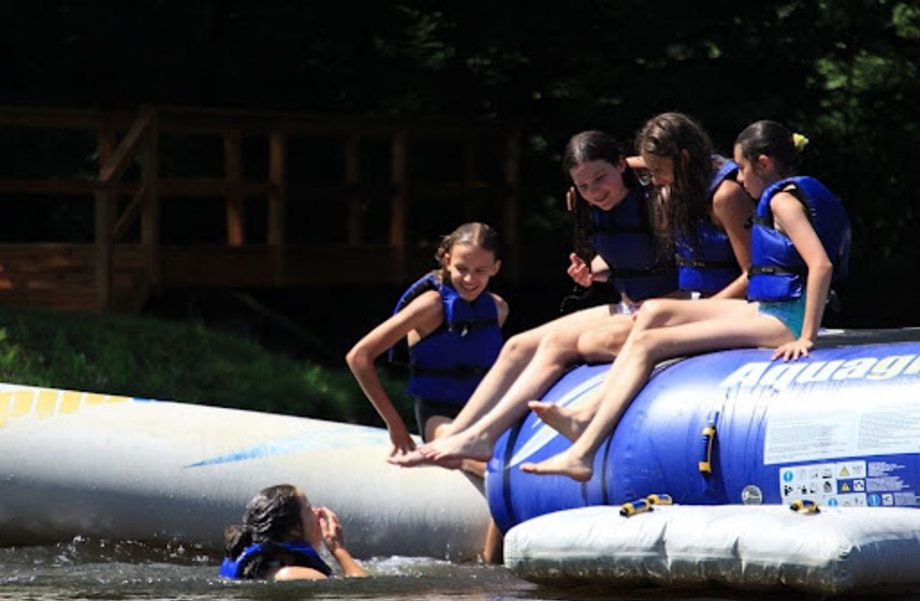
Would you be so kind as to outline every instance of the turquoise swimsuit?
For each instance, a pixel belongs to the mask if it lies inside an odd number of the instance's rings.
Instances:
[[[792,333],[797,340],[801,336],[804,319],[806,300],[806,295],[802,294],[799,298],[787,301],[769,302],[759,301],[758,313],[772,316],[781,321]]]

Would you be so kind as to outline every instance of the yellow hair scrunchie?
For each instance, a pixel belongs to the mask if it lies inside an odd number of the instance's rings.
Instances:
[[[805,136],[799,133],[792,133],[792,140],[795,148],[797,152],[802,152],[809,143],[809,139]]]

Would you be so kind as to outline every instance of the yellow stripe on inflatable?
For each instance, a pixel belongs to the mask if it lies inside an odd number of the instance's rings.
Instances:
[[[123,397],[106,395],[91,393],[85,393],[84,405],[89,406],[97,405],[107,403],[119,402],[129,400],[129,397]]]
[[[69,391],[24,387],[19,389],[7,390],[0,392],[0,428],[5,427],[9,419],[30,416],[36,419],[43,419],[75,413],[82,407],[130,401],[131,397]]]
[[[9,415],[10,418],[20,417],[28,414],[32,408],[34,397],[34,391],[30,390],[18,390],[3,396],[11,397],[11,407]]]
[[[58,395],[56,391],[45,390],[41,390],[38,395],[37,403],[35,408],[34,417],[38,419],[44,419],[52,417],[55,413],[57,403]]]
[[[58,407],[58,414],[64,414],[76,412],[79,408],[80,404],[80,400],[83,395],[78,393],[72,393],[68,392],[63,394]]]

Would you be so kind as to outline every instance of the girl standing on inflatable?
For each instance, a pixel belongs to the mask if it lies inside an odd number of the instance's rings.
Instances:
[[[435,256],[441,267],[417,280],[399,300],[393,315],[361,339],[347,354],[346,361],[365,394],[386,424],[393,447],[391,457],[411,452],[416,448],[407,428],[381,384],[374,367],[375,359],[405,338],[408,344],[410,375],[407,392],[415,401],[415,411],[419,432],[425,441],[434,439],[461,409],[499,353],[503,340],[500,329],[509,314],[508,304],[499,296],[486,290],[491,279],[500,269],[498,234],[494,229],[484,223],[465,223],[442,239]]]
[[[632,309],[651,298],[669,296],[688,298],[692,292],[720,297],[742,295],[746,283],[743,271],[749,264],[749,231],[743,226],[752,214],[753,202],[733,178],[737,166],[713,154],[708,136],[697,122],[680,113],[667,113],[653,118],[643,128],[639,139],[644,165],[650,169],[655,187],[641,184],[627,163],[624,149],[610,136],[596,130],[579,133],[568,142],[562,164],[577,193],[569,202],[588,202],[592,208],[593,243],[599,255],[590,266],[573,252],[568,274],[584,287],[608,275],[622,295],[620,306],[630,307],[621,313],[617,304],[593,307],[560,318],[509,339],[495,365],[450,428],[451,436],[422,446],[418,451],[394,462],[407,466],[433,462],[449,467],[462,457],[487,460],[499,435],[526,413],[528,400],[540,397],[574,362],[612,362],[633,326]],[[680,268],[680,281],[688,287],[678,291],[676,272],[669,258],[676,247],[690,258]],[[676,236],[663,235],[665,251],[661,251],[661,233],[671,231],[663,224],[669,221],[676,226]],[[669,206],[684,202],[689,207],[677,211]],[[671,242],[683,239],[680,232],[687,232],[686,243]]]
[[[344,545],[341,526],[335,513],[326,507],[313,508],[303,493],[292,485],[282,484],[263,489],[247,503],[242,525],[227,527],[225,557],[219,572],[221,577],[235,579],[269,579],[278,580],[323,579],[332,576],[332,571],[315,550],[324,544],[346,576],[362,577],[367,575],[363,568],[355,561]]]
[[[816,179],[805,176],[794,177],[801,149],[807,141],[774,121],[759,121],[746,128],[737,138],[734,149],[735,161],[741,166],[737,177],[752,197],[758,198],[752,234],[752,256],[747,299],[705,299],[694,302],[658,300],[645,304],[639,312],[635,325],[599,392],[593,415],[537,404],[543,420],[575,442],[566,451],[539,463],[522,464],[522,471],[538,474],[563,474],[581,482],[591,479],[594,454],[603,440],[610,435],[627,407],[645,384],[658,361],[690,354],[742,347],[774,346],[773,359],[794,360],[807,355],[814,345],[833,278],[846,273],[850,241],[850,225],[846,211],[838,198]]]

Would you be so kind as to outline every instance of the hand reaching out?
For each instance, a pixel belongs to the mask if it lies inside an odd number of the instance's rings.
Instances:
[[[416,446],[411,436],[404,426],[401,428],[390,428],[389,431],[392,447],[389,456],[392,457],[409,453],[415,450]]]

